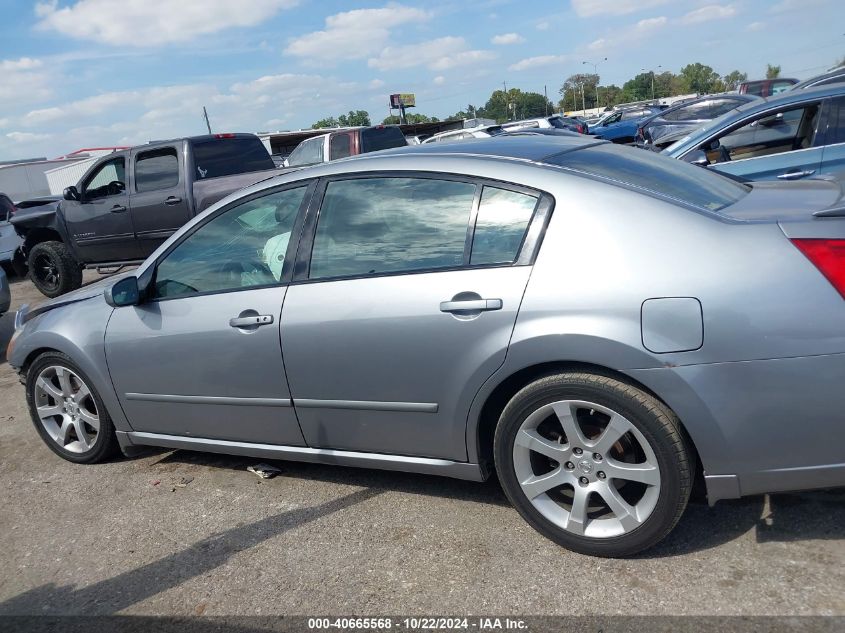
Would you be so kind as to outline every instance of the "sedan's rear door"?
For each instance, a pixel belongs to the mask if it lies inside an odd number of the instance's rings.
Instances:
[[[528,277],[539,230],[550,207],[549,200],[534,191],[440,174],[395,174],[347,177],[324,182],[319,216],[312,208],[297,259],[297,269],[282,312],[281,339],[294,405],[308,446],[466,461],[465,421],[472,397],[503,362]]]

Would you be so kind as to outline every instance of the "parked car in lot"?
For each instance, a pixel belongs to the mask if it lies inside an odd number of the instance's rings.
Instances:
[[[588,134],[588,126],[585,122],[575,118],[571,118],[556,114],[548,117],[540,117],[508,122],[502,124],[502,128],[506,131],[511,131],[523,129],[558,129],[567,130],[581,134]]]
[[[742,82],[738,88],[738,94],[747,94],[760,97],[766,97],[773,96],[790,89],[799,81],[793,78],[778,78],[774,79],[754,80]]]
[[[52,451],[71,462],[90,463],[146,445],[437,474],[480,481],[495,469],[509,499],[532,527],[567,548],[600,556],[628,556],[658,543],[679,521],[695,478],[702,476],[710,501],[768,492],[845,485],[842,461],[845,353],[845,204],[840,187],[828,181],[747,184],[655,154],[583,137],[506,137],[394,150],[283,174],[228,197],[180,229],[136,271],[18,313],[7,359],[22,375],[34,427]]]
[[[424,140],[421,144],[455,142],[470,139],[485,138],[489,138],[503,133],[503,128],[499,125],[486,125],[472,128],[468,128],[437,133]]]
[[[392,125],[377,125],[379,126],[344,128],[304,140],[297,146],[284,162],[285,167],[296,167],[316,164],[365,153],[409,145],[400,127]]]
[[[636,142],[650,149],[662,149],[673,141],[665,142],[663,138],[672,138],[676,141],[675,135],[680,132],[689,132],[718,117],[747,103],[754,101],[759,97],[734,93],[725,93],[716,95],[709,95],[668,108],[639,121],[637,125]]]
[[[0,265],[7,266],[11,266],[16,250],[20,247],[21,241],[10,221],[16,209],[15,205],[9,197],[0,192]]]
[[[788,90],[800,90],[845,82],[845,66],[840,66],[825,73],[799,82],[791,86]]]
[[[607,114],[594,125],[590,126],[589,133],[599,138],[612,141],[616,143],[633,143],[636,139],[639,121],[662,111],[667,107],[660,105],[640,106],[634,108],[620,109]]]
[[[752,180],[797,180],[813,176],[831,176],[841,179],[845,178],[845,83],[827,87],[787,92],[776,97],[755,101],[730,112],[666,148],[663,153],[672,157]]]
[[[81,286],[83,267],[96,268],[114,267],[142,261],[190,218],[233,191],[271,176],[275,166],[262,142],[254,134],[218,134],[155,142],[106,155],[88,169],[77,185],[66,188],[62,200],[39,205],[15,214],[12,222],[22,242],[33,284],[47,297],[55,297]]]
[[[9,283],[4,269],[0,266],[0,316],[4,315],[9,309],[11,302],[11,297]]]

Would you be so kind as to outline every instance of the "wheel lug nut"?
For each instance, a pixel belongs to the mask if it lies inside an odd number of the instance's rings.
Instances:
[[[598,471],[597,476],[598,478],[602,480],[606,479],[606,474],[602,471]]]
[[[577,455],[581,455],[583,452],[584,451],[580,448],[577,447],[573,449],[574,454]]]
[[[593,455],[593,459],[596,461],[601,461],[602,459],[602,458],[601,454],[597,453],[594,453]]]
[[[574,468],[574,464],[571,462],[566,462],[565,467],[565,468],[569,470],[573,470]]]
[[[582,485],[588,485],[589,483],[589,481],[587,477],[581,477],[580,476],[579,481]]]

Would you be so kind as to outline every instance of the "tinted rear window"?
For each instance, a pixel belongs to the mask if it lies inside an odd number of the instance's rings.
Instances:
[[[389,127],[367,128],[361,131],[361,152],[364,153],[399,147],[406,146],[407,142],[401,130],[397,127]]]
[[[198,141],[192,142],[195,168],[194,178],[198,180],[271,169],[276,167],[265,147],[257,137],[237,137]]]
[[[710,170],[636,148],[618,146],[607,144],[556,155],[543,159],[546,162],[615,181],[708,210],[717,211],[735,203],[750,191],[749,186]]]

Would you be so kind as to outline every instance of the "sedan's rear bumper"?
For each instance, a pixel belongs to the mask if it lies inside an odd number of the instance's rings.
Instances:
[[[702,462],[711,500],[763,493],[845,486],[845,353],[804,357],[707,364],[627,372],[658,394],[678,415],[696,447]]]

